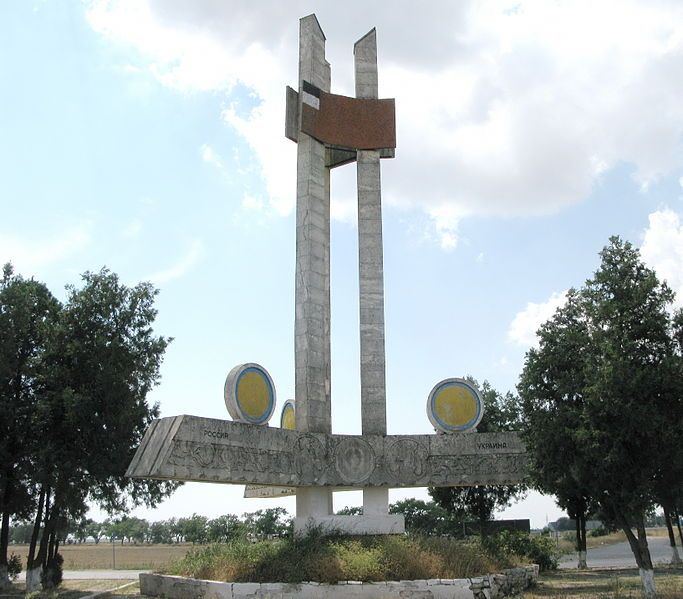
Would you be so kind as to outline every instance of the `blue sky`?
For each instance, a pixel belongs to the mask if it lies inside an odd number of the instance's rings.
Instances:
[[[431,387],[442,378],[469,374],[503,391],[513,390],[537,326],[561,303],[564,291],[589,277],[609,236],[617,233],[642,247],[643,256],[678,293],[683,286],[683,145],[683,8],[678,3],[584,2],[430,3],[428,11],[412,3],[348,3],[116,0],[101,2],[7,0],[0,5],[0,262],[12,261],[20,273],[44,280],[58,296],[85,271],[108,266],[130,284],[150,279],[160,288],[158,332],[175,337],[164,363],[162,384],[151,394],[166,416],[182,413],[228,418],[221,395],[224,378],[235,364],[254,361],[266,367],[275,381],[279,408],[293,393],[294,200],[295,145],[284,138],[284,87],[296,83],[298,18],[315,11],[326,33],[333,91],[352,95],[352,45],[373,26],[378,28],[380,96],[397,98],[397,158],[383,162],[388,418],[389,433],[430,433],[424,405]],[[340,433],[360,432],[358,348],[357,247],[353,188],[356,170],[351,166],[333,171],[332,272],[333,430]],[[293,501],[242,500],[240,487],[190,484],[154,512],[137,512],[151,519],[192,514],[241,513],[281,503],[293,512]],[[534,496],[505,513],[540,525],[561,515],[551,499]],[[360,502],[359,494],[338,494],[335,507]],[[394,491],[391,497],[426,496],[423,490]]]

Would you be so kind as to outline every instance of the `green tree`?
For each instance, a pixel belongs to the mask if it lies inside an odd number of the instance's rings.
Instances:
[[[586,518],[592,506],[590,471],[584,463],[581,414],[585,405],[585,398],[593,365],[591,340],[583,297],[573,288],[567,295],[567,302],[538,330],[539,348],[529,349],[518,387],[523,415],[522,433],[526,443],[530,459],[533,484],[541,492],[554,494],[559,504],[575,522],[576,546],[579,557],[578,568],[586,568]]]
[[[288,516],[287,509],[280,507],[269,508],[251,513],[244,514],[244,522],[250,532],[259,538],[267,538],[283,536],[287,535],[291,531],[292,523],[292,519]]]
[[[195,513],[189,518],[180,518],[178,521],[178,525],[182,531],[182,537],[187,542],[191,542],[193,545],[199,543],[199,544],[206,543],[208,539],[208,530],[207,526],[208,522],[208,518]]]
[[[145,504],[152,507],[177,487],[177,483],[130,480],[124,474],[145,431],[152,419],[158,416],[158,405],[150,406],[146,400],[147,393],[158,383],[160,364],[169,339],[154,336],[152,326],[156,313],[154,306],[156,292],[150,284],[143,283],[131,288],[121,284],[115,274],[105,269],[97,273],[85,273],[82,288],[67,287],[68,297],[50,337],[33,429],[41,440],[34,461],[34,479],[38,492],[33,537],[27,560],[27,585],[36,589],[39,575],[46,586],[50,585],[51,565],[58,563],[57,555],[61,527],[67,518],[80,519],[85,513],[88,499],[111,513],[122,512],[134,505]]]
[[[456,516],[433,501],[427,502],[413,498],[409,498],[390,504],[389,513],[403,514],[405,518],[405,527],[408,534],[429,535],[448,535],[455,536],[461,534],[461,524],[457,520]]]
[[[173,537],[171,529],[167,521],[156,521],[150,523],[149,530],[149,542],[156,544],[173,544]]]
[[[44,284],[31,280],[26,280],[14,273],[10,264],[4,266],[0,284],[0,414],[0,511],[2,515],[0,527],[0,588],[9,585],[8,570],[8,547],[10,517],[22,519],[30,515],[34,498],[32,480],[33,458],[39,439],[33,425],[39,394],[39,380],[47,346],[49,331],[53,328],[60,306]]]
[[[503,509],[524,496],[527,488],[523,485],[481,485],[470,487],[443,487],[429,488],[428,492],[434,501],[462,521],[469,519],[477,521],[483,534],[487,528],[482,524],[492,519],[495,511]],[[483,432],[492,432],[515,431],[519,426],[519,416],[516,399],[511,393],[501,394],[490,385],[487,380],[481,387],[481,395],[484,406],[484,414],[476,431]],[[477,381],[468,376],[471,383],[479,388]]]
[[[549,325],[541,328],[539,349],[529,352],[520,384],[526,417],[533,418],[535,409],[548,415],[547,423],[539,416],[535,421],[542,427],[553,421],[554,435],[560,438],[549,449],[550,427],[538,435],[533,431],[526,437],[532,455],[544,455],[548,471],[538,477],[552,488],[552,469],[570,470],[576,489],[592,499],[605,519],[617,523],[626,535],[639,568],[646,597],[655,597],[654,573],[645,530],[644,517],[658,501],[657,481],[677,466],[671,444],[680,441],[680,427],[670,424],[683,422],[683,395],[681,387],[681,359],[676,350],[670,312],[674,294],[642,263],[638,249],[614,236],[601,253],[601,266],[580,291],[570,294],[568,308],[560,311]],[[559,487],[569,481],[562,476],[556,492],[563,492]],[[539,460],[534,460],[534,469],[543,468]],[[572,351],[570,340],[580,338]],[[565,336],[555,342],[553,335]]]
[[[208,541],[215,543],[226,543],[232,540],[246,535],[246,527],[237,516],[231,514],[227,514],[211,520],[207,524],[207,529]]]

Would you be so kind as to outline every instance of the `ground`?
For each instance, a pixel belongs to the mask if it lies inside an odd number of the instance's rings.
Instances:
[[[560,570],[542,575],[536,588],[523,594],[524,599],[537,599],[551,597],[558,599],[641,599],[641,587],[637,569],[591,569],[586,571],[570,570]],[[655,578],[659,599],[681,599],[683,595],[683,569],[661,568],[656,570]]]
[[[64,570],[107,569],[132,569],[137,570],[158,569],[172,561],[183,558],[189,550],[193,548],[193,544],[155,545],[113,544],[106,542],[101,542],[97,544],[74,544],[61,546],[59,551],[64,558]],[[12,545],[9,549],[10,554],[14,553],[21,556],[22,564],[26,563],[28,545]]]
[[[111,544],[102,542],[98,545],[67,545],[62,548],[69,579],[65,580],[58,599],[83,599],[92,597],[93,593],[115,589],[119,590],[96,596],[102,599],[146,599],[139,595],[137,580],[137,570],[157,569],[175,559],[181,558],[192,548],[192,544],[176,545],[116,545],[113,553]],[[635,599],[641,597],[638,573],[635,568],[620,567],[616,568],[594,568],[581,572],[574,569],[565,569],[541,575],[537,588],[524,594],[524,599],[537,599],[549,597],[560,599]],[[599,566],[606,559],[614,559],[613,564],[623,564],[623,559],[632,559],[628,546],[623,540],[623,535],[618,533],[610,536],[590,539],[593,547],[589,549],[588,562]],[[659,599],[683,599],[683,569],[663,565],[656,568],[656,581]],[[663,531],[648,531],[654,553],[662,556],[654,561],[664,562],[670,560],[670,551]],[[11,546],[10,551],[21,555],[25,564],[25,546]],[[16,584],[16,594],[2,596],[9,598],[23,598],[22,584]],[[111,570],[114,551],[118,570]],[[575,557],[568,556],[569,561],[575,563]],[[74,576],[90,579],[73,580]]]

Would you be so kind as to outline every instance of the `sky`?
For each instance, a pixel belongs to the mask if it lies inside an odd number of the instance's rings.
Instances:
[[[315,11],[325,33],[334,93],[353,95],[353,42],[377,27],[380,97],[397,99],[397,157],[382,161],[388,424],[389,434],[432,433],[425,409],[429,390],[443,378],[469,375],[513,393],[537,327],[562,304],[567,288],[582,285],[598,266],[598,252],[617,234],[639,246],[645,261],[683,298],[683,10],[681,2],[436,1],[427,3],[191,0],[2,0],[0,6],[0,263],[11,261],[20,274],[42,280],[62,299],[65,284],[79,284],[80,274],[107,266],[129,285],[149,279],[159,288],[156,332],[175,338],[166,353],[160,385],[149,395],[165,416],[184,414],[228,419],[222,395],[224,378],[234,365],[255,361],[269,370],[277,391],[276,425],[282,404],[294,395],[295,144],[284,138],[285,85],[297,86],[298,19]],[[354,166],[332,172],[332,432],[360,434],[357,238]],[[242,500],[242,487],[193,483],[184,486],[155,510],[137,509],[134,514],[153,520],[199,513],[212,517],[282,505],[294,513],[294,499]],[[534,494],[497,516],[530,518],[534,527],[563,515],[552,499]],[[335,493],[335,508],[361,504],[360,492]],[[427,496],[425,489],[391,490],[390,499]]]

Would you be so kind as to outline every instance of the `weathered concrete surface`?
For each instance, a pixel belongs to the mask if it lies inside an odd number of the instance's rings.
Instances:
[[[337,584],[322,584],[313,582],[293,583],[241,583],[219,582],[156,574],[140,574],[140,594],[152,597],[164,597],[168,599],[281,599],[299,598],[304,599],[351,599],[355,598],[372,599],[406,598],[411,599],[473,599],[475,591],[487,599],[500,599],[507,596],[518,596],[519,592],[535,584],[538,578],[538,566],[533,565],[523,568],[516,568],[474,579],[446,579],[412,580],[363,583],[352,581],[341,582]]]
[[[359,150],[357,154],[357,182],[359,251],[360,365],[361,399],[361,421],[363,434],[386,434],[386,381],[384,305],[383,254],[381,196],[380,155],[378,150]],[[376,32],[374,28],[354,44],[355,89],[357,98],[378,99],[378,81]],[[388,489],[378,488],[363,490],[363,514],[375,517],[386,517],[389,504]]]
[[[518,483],[526,476],[527,462],[524,445],[516,433],[471,433],[463,435],[337,435],[303,432],[186,415],[156,420],[148,430],[127,472],[131,477],[244,484],[257,484],[287,487],[388,487],[441,486]]]
[[[413,599],[472,599],[472,592],[469,588],[469,581],[460,579],[427,581],[405,581],[370,583],[349,582],[336,584],[302,583],[226,583],[152,574],[140,575],[140,584],[141,594],[152,597],[164,597],[170,599],[288,599],[351,599],[355,598],[374,599],[404,598]]]
[[[322,144],[299,130],[297,150],[296,274],[295,293],[295,394],[297,402],[296,419],[298,431],[331,432],[330,299],[330,256],[329,169],[325,167],[326,148]],[[330,67],[325,58],[325,37],[315,16],[311,15],[300,20],[299,77],[299,98],[302,97],[303,82],[307,81],[325,91],[330,91]]]
[[[330,333],[331,319],[330,296],[330,170],[326,167],[327,151],[323,144],[301,131],[302,109],[298,113],[296,237],[295,312],[295,369],[296,427],[298,431],[325,433],[331,432],[331,348]],[[300,19],[299,54],[299,109],[303,95],[304,80],[325,91],[330,92],[331,68],[325,57],[325,36],[314,14]],[[307,516],[332,514],[332,495],[327,489],[303,489],[297,493],[296,508],[297,514]]]
[[[321,528],[325,530],[339,532],[351,535],[370,535],[401,534],[405,533],[405,518],[403,514],[373,513],[367,514],[364,509],[363,515],[335,515],[319,516],[315,518],[295,517],[294,522],[294,530],[296,534],[304,534],[312,528]],[[386,488],[372,488],[376,491],[386,491]],[[364,494],[368,490],[364,488]]]

